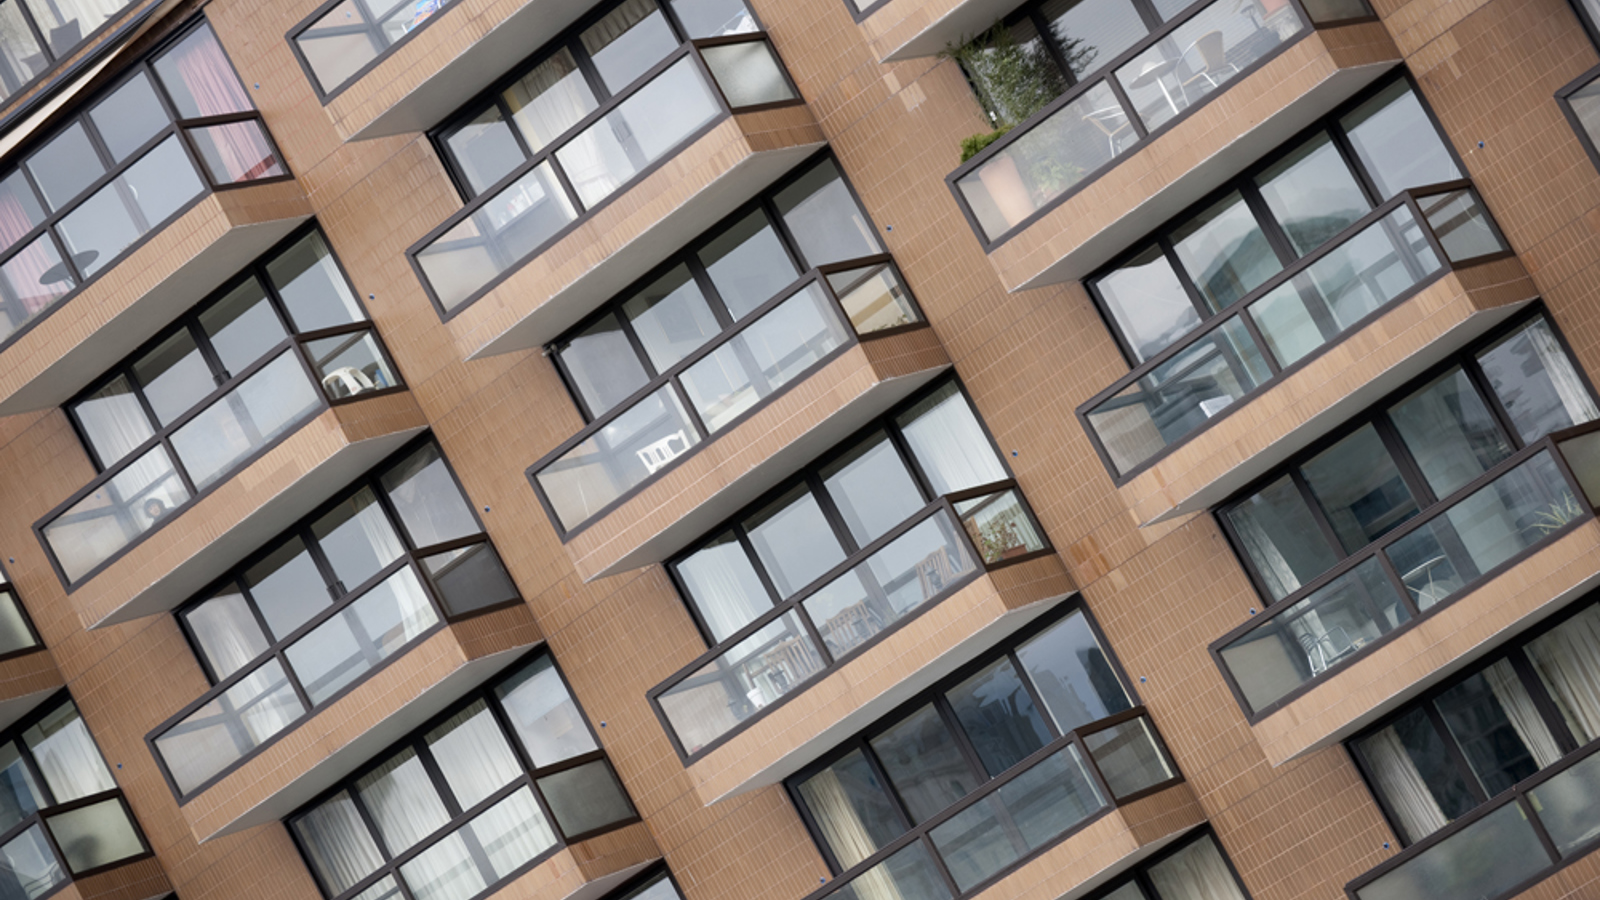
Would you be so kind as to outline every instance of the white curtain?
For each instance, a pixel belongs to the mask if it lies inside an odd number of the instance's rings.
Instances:
[[[450,817],[415,750],[407,749],[387,761],[358,781],[356,789],[361,801],[370,812],[391,854],[397,854],[411,848],[447,823]]]
[[[498,803],[473,820],[468,827],[484,851],[496,878],[505,876],[523,864],[556,845],[558,840],[529,788],[523,788]]]
[[[356,516],[359,522],[362,534],[379,563],[380,569],[401,556],[404,551],[397,533],[370,490],[364,490],[356,495],[352,502],[357,508]],[[356,584],[347,584],[346,588],[355,588]]]
[[[522,774],[514,754],[484,701],[480,700],[447,721],[428,736],[428,745],[461,809],[470,809]]]
[[[114,789],[115,783],[93,739],[73,703],[69,700],[38,725],[25,731],[24,737],[58,803]]]
[[[506,90],[504,96],[513,114],[513,121],[535,154],[598,106],[593,93],[567,50],[563,50],[541,64]]]
[[[1527,652],[1580,744],[1600,737],[1600,607],[1591,607],[1530,644]]]
[[[607,47],[640,22],[658,11],[653,0],[627,0],[601,20],[583,32],[582,39],[584,50],[592,56]]]
[[[956,385],[952,383],[915,407],[904,421],[902,429],[913,453],[927,475],[936,493],[941,495],[1005,479],[1006,475],[985,431]]]
[[[1392,726],[1363,742],[1361,748],[1371,769],[1379,793],[1383,795],[1409,841],[1415,841],[1445,826],[1449,822]]]
[[[1562,752],[1508,660],[1501,660],[1484,671],[1485,679],[1514,729],[1541,769],[1561,759]]]
[[[1162,900],[1245,900],[1237,883],[1222,857],[1213,837],[1207,835],[1150,869],[1149,876]]]
[[[231,587],[187,614],[185,620],[201,647],[218,681],[224,680],[266,650],[267,642],[255,618],[241,594]]]
[[[131,450],[154,434],[148,417],[124,377],[119,377],[108,385],[74,406],[72,411],[104,467],[112,466]]]
[[[760,583],[742,546],[735,538],[729,537],[705,547],[678,565],[678,575],[684,582],[693,603],[706,623],[714,641],[722,642],[772,607],[771,602]]]
[[[833,768],[829,768],[808,779],[800,787],[800,791],[840,865],[848,869],[871,856],[878,848],[859,816],[844,787]]]
[[[341,894],[381,865],[382,861],[373,838],[361,820],[348,794],[342,793],[314,809],[295,823],[295,829],[331,895]]]
[[[1546,319],[1540,318],[1530,325],[1528,331],[1530,342],[1567,413],[1574,423],[1584,423],[1600,417],[1600,413],[1570,361],[1561,347]]]
[[[1279,550],[1272,535],[1265,530],[1255,515],[1235,515],[1229,517],[1244,548],[1264,581],[1274,600],[1285,597],[1303,585],[1289,563]],[[1319,535],[1302,535],[1297,537],[1302,540],[1321,540]]]

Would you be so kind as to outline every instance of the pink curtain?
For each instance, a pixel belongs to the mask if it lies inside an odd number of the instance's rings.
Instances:
[[[180,114],[202,117],[250,111],[254,108],[209,27],[203,27],[171,52],[179,77],[195,101],[196,110],[180,110]],[[214,150],[212,157],[221,163],[229,184],[283,173],[258,124],[242,122],[194,130],[189,133],[203,146],[208,145]],[[213,177],[222,180],[223,173],[213,172]]]
[[[43,236],[10,258],[0,269],[22,306],[21,314],[10,310],[6,318],[11,319],[7,333],[48,306],[73,287],[70,279],[64,278],[52,284],[41,284],[41,276],[59,264],[48,236]],[[34,226],[16,195],[6,192],[0,194],[0,245],[8,249]]]

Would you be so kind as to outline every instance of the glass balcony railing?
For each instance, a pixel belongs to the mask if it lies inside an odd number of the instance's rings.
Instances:
[[[486,191],[407,251],[414,267],[443,317],[470,303],[567,229],[711,127],[735,112],[801,102],[764,31],[687,42],[655,67],[655,71],[583,119],[563,140],[555,141],[501,180],[503,186]]]
[[[702,754],[827,671],[897,625],[968,583],[983,570],[1046,548],[1041,532],[1014,486],[998,483],[935,501],[816,581],[816,585],[763,615],[649,692],[650,700],[686,758]]]
[[[1591,743],[1561,762],[1547,768],[1410,847],[1349,884],[1345,890],[1357,900],[1456,900],[1467,897],[1495,900],[1514,895],[1573,860],[1600,846],[1600,743]]]
[[[1127,480],[1292,368],[1345,337],[1379,313],[1454,268],[1494,257],[1509,250],[1473,190],[1463,182],[1409,191],[1391,199],[1240,300],[1218,318],[1168,347],[1079,408],[1077,414],[1105,463],[1119,483]]]
[[[369,323],[357,323],[287,340],[229,381],[84,488],[35,525],[64,582],[75,586],[105,566],[141,538],[331,403],[399,386]]]
[[[1600,423],[1591,423],[1547,436],[1523,449],[1441,501],[1430,515],[1411,520],[1213,644],[1212,654],[1247,711],[1258,718],[1370,650],[1422,615],[1446,605],[1595,514],[1595,499],[1600,496]]]
[[[1227,90],[1227,86],[1318,27],[1374,16],[1363,0],[1290,0],[1265,13],[1262,5],[1223,0],[1201,0],[1113,60],[1095,66],[1096,75],[1079,82],[946,178],[986,249],[1108,169],[1155,134]]]
[[[630,401],[621,403],[528,470],[535,487],[564,537],[602,515],[693,449],[745,417],[771,397],[865,337],[922,321],[888,256],[861,259],[815,269],[696,352],[671,367]]]
[[[1116,806],[1183,781],[1170,759],[1149,716],[1139,707],[1083,727],[1054,741],[951,807],[939,813],[810,895],[806,900],[866,900],[897,896],[906,900],[952,900],[975,893]]]

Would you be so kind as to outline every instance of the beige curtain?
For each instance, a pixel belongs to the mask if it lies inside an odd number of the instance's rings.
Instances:
[[[1574,423],[1583,423],[1600,417],[1600,413],[1570,361],[1562,349],[1547,320],[1540,318],[1529,326],[1530,341],[1543,367],[1564,407]],[[1537,436],[1529,435],[1530,439]]]
[[[801,785],[801,791],[829,845],[841,865],[848,868],[871,856],[877,849],[834,771],[828,768]],[[852,883],[858,900],[902,900],[901,894],[883,866],[879,865],[855,878]]]
[[[1150,869],[1149,876],[1162,900],[1245,900],[1238,885],[1223,859],[1214,837],[1207,835]]]
[[[1443,827],[1449,822],[1391,726],[1363,742],[1361,748],[1371,768],[1377,788],[1397,818],[1406,839],[1413,842]]]
[[[1563,754],[1509,662],[1502,660],[1485,670],[1485,678],[1511,724],[1541,769],[1556,762]]]
[[[1600,736],[1600,607],[1592,607],[1529,644],[1527,652],[1578,741],[1586,743]]]

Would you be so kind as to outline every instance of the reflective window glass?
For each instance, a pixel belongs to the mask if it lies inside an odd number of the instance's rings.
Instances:
[[[1531,442],[1551,432],[1600,417],[1600,412],[1583,379],[1563,348],[1548,320],[1540,316],[1479,354],[1477,358],[1494,392],[1510,416],[1524,442]]]
[[[192,334],[185,329],[168,337],[134,363],[133,372],[159,424],[166,427],[217,388],[217,383]]]
[[[399,516],[413,547],[423,548],[481,532],[467,500],[456,483],[437,445],[430,442],[384,473],[379,480]]]
[[[512,120],[533,152],[537,153],[599,106],[598,101],[569,50],[564,48],[551,55],[501,94],[512,113]]]
[[[1291,477],[1286,475],[1251,495],[1225,513],[1242,550],[1246,553],[1271,597],[1280,600],[1330,568],[1341,558],[1324,537],[1315,516]]]
[[[1041,14],[1051,22],[1053,34],[1072,72],[1079,78],[1111,62],[1149,33],[1132,0],[1049,0],[1040,6]]]
[[[733,533],[729,532],[709,543],[675,565],[676,573],[714,641],[719,642],[728,638],[772,608],[772,603],[743,545]]]
[[[1442,498],[1468,483],[1513,453],[1513,448],[1463,370],[1458,366],[1391,408],[1388,414],[1435,495]]]
[[[1051,740],[1049,729],[1009,658],[1001,658],[945,694],[990,777],[995,777],[1043,746]]]
[[[782,598],[788,598],[843,560],[845,553],[816,500],[804,486],[793,489],[745,522],[753,547]]]
[[[426,769],[414,750],[409,748],[402,751],[356,782],[356,793],[369,812],[391,854],[404,852],[447,822],[450,816],[438,794]]]
[[[813,267],[882,253],[882,246],[832,160],[827,160],[809,169],[796,181],[774,195],[774,203],[807,265]]]
[[[1502,660],[1442,693],[1434,703],[1447,728],[1487,796],[1493,797],[1560,758],[1562,753],[1556,741],[1542,721],[1531,697],[1521,683],[1509,662]]]
[[[273,286],[285,304],[298,332],[307,332],[366,319],[355,299],[320,231],[313,231],[267,264],[267,272]]]
[[[1236,192],[1230,194],[1177,229],[1171,236],[1179,259],[1195,285],[1214,312],[1220,312],[1266,281],[1281,269],[1278,259],[1242,197]]]
[[[599,22],[585,30],[580,37],[584,50],[590,57],[604,84],[614,95],[665,57],[679,45],[665,19],[652,0],[624,0]]]
[[[200,324],[224,368],[230,376],[239,374],[287,337],[287,332],[271,306],[261,285],[251,277],[200,314]]]
[[[877,775],[860,750],[854,750],[801,783],[797,789],[841,868],[848,868],[860,862],[905,831],[895,806]]]
[[[1262,173],[1256,180],[1264,200],[1298,255],[1305,255],[1368,213],[1369,206],[1353,174],[1326,133],[1319,133]]]
[[[1424,711],[1414,710],[1383,730],[1357,742],[1375,790],[1385,800],[1387,809],[1408,843],[1417,841],[1473,808],[1478,803],[1457,768],[1445,744]]]
[[[82,124],[74,123],[53,138],[28,160],[27,166],[50,208],[59,210],[106,171]]]
[[[485,700],[478,700],[428,733],[425,740],[445,780],[461,809],[471,809],[520,775],[523,770]]]
[[[244,571],[245,585],[276,639],[282,639],[331,603],[331,598],[325,581],[300,538],[291,538],[268,554],[264,559]]]
[[[592,418],[601,416],[649,382],[650,377],[615,314],[606,314],[557,349],[573,388],[582,397]]]
[[[1407,81],[1399,80],[1343,118],[1341,122],[1360,160],[1385,199],[1407,188],[1424,186],[1458,179],[1462,177],[1443,141]]]
[[[858,545],[864,546],[903,521],[925,505],[922,495],[894,445],[885,432],[878,432],[863,441],[838,460],[823,468],[821,475],[829,495]]]
[[[932,705],[919,709],[869,742],[915,823],[924,821],[970,793],[980,782],[967,764],[953,735]]]
[[[1016,651],[1027,677],[1037,691],[1059,731],[1064,733],[1132,707],[1127,693],[1082,613],[1074,613],[1022,644]]]
[[[524,161],[526,157],[514,137],[498,106],[491,106],[446,137],[446,143],[472,194],[477,194],[497,182]]]
[[[230,581],[211,598],[182,614],[183,618],[214,677],[214,683],[225,679],[266,651],[269,642],[237,585]]]
[[[167,123],[169,119],[157,96],[148,76],[141,71],[90,111],[90,117],[115,162],[120,162],[156,135]]]
[[[1307,483],[1347,553],[1353,553],[1406,521],[1418,512],[1418,506],[1392,458],[1372,425],[1366,425],[1313,458],[1301,467]]]
[[[347,590],[354,590],[402,555],[405,550],[371,488],[362,488],[312,524],[312,532],[338,579]]]
[[[125,375],[119,375],[104,386],[70,407],[85,438],[93,450],[102,470],[111,466],[154,434],[154,429],[137,395]]]
[[[686,266],[678,265],[624,302],[623,311],[657,373],[665,371],[721,332],[722,327]]]
[[[1153,244],[1113,271],[1095,280],[1092,285],[1139,363],[1157,354],[1200,323],[1200,314],[1191,301],[1169,259],[1159,246]]]
[[[542,655],[495,689],[495,695],[508,714],[512,727],[535,766],[544,766],[597,750],[597,745],[583,717],[548,655]]]
[[[942,495],[1003,480],[1008,477],[987,433],[956,382],[949,382],[896,418],[913,456],[928,479],[935,493]]]
[[[764,214],[758,210],[728,228],[711,240],[699,255],[719,295],[735,319],[740,319],[761,305],[794,280],[799,273]]]

